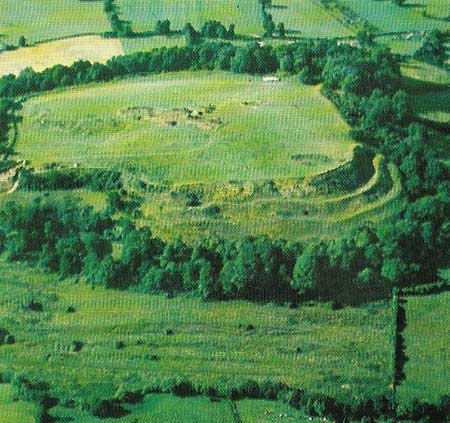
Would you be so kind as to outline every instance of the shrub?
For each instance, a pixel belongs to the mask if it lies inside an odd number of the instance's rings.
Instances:
[[[70,347],[70,351],[73,352],[80,352],[84,346],[84,343],[80,341],[76,340],[74,341],[73,341]]]
[[[117,350],[118,349],[122,349],[125,348],[125,343],[122,341],[117,341],[115,346]]]
[[[95,405],[92,411],[93,415],[100,418],[117,418],[122,417],[128,414],[128,411],[122,407],[119,400],[115,399],[102,399]]]
[[[31,301],[27,306],[28,310],[35,312],[42,312],[43,310],[43,305],[40,303],[35,301]]]
[[[7,340],[10,335],[9,331],[3,328],[0,328],[0,346],[8,343]]]

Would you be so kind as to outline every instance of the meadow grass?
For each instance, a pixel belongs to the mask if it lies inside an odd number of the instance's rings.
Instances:
[[[117,0],[116,2],[120,9],[123,17],[132,22],[134,31],[139,32],[153,31],[158,20],[170,19],[172,30],[181,30],[186,23],[191,23],[195,28],[199,29],[201,25],[210,20],[216,20],[221,22],[225,25],[235,24],[236,33],[242,35],[261,35],[263,31],[261,9],[256,0],[158,0],[143,0],[138,2],[134,0]]]
[[[333,14],[322,6],[318,1],[312,0],[302,0],[300,5],[298,0],[280,0],[273,3],[277,6],[267,9],[273,15],[275,22],[282,22],[285,24],[288,34],[293,36],[330,38],[335,37],[342,37],[354,35],[354,31],[340,21],[337,16]]]
[[[406,312],[407,327],[404,333],[406,344],[406,354],[409,359],[405,365],[406,379],[399,388],[400,397],[403,402],[408,403],[415,398],[427,401],[435,401],[443,395],[449,395],[450,366],[450,340],[448,334],[450,319],[448,311],[450,306],[450,292],[436,295],[407,297]]]
[[[103,84],[94,84],[32,97],[24,105],[16,150],[20,156],[29,160],[34,167],[54,162],[71,166],[76,163],[82,163],[84,167],[111,167],[121,169],[133,167],[136,171],[146,173],[151,180],[190,183],[202,183],[235,180],[250,181],[281,177],[302,177],[331,169],[351,158],[353,145],[348,134],[348,127],[332,104],[321,95],[317,87],[304,86],[291,76],[278,83],[267,83],[257,76],[247,76],[218,72],[182,72],[135,78]],[[198,119],[186,119],[182,109],[201,110],[212,104],[216,107],[215,111]],[[140,119],[131,107],[144,108],[144,116],[149,109],[154,117]],[[301,162],[294,160],[290,156],[309,153],[314,159]]]
[[[30,47],[21,48],[16,50],[3,52],[0,56],[0,76],[10,74],[17,74],[25,68],[30,67],[38,72],[58,64],[66,65],[70,65],[78,60],[85,60],[103,63],[114,56],[123,55],[124,53],[121,42],[117,39],[108,39],[98,36],[93,35],[89,36],[83,36],[48,42],[40,43]]]
[[[380,33],[389,32],[416,31],[425,31],[435,29],[447,30],[449,27],[449,23],[442,20],[431,19],[423,16],[422,13],[423,8],[419,7],[401,7],[395,4],[391,1],[367,0],[339,0],[340,3],[351,8],[358,16],[364,19],[378,29]],[[427,0],[424,1],[420,0],[419,4],[426,4]]]
[[[63,421],[64,418],[73,418],[78,423],[98,423],[105,422],[128,423],[142,422],[149,423],[174,422],[181,423],[197,423],[201,422],[210,423],[235,423],[231,408],[229,401],[212,402],[207,397],[200,397],[182,398],[167,394],[157,394],[146,396],[142,404],[132,405],[127,405],[126,408],[130,413],[123,417],[112,419],[101,419],[91,415],[90,413],[61,407],[56,407],[50,412],[53,416],[58,418]]]
[[[143,208],[143,224],[148,223],[154,232],[165,239],[173,239],[180,235],[188,240],[192,240],[213,235],[218,237],[235,239],[241,236],[269,235],[274,238],[282,238],[291,240],[332,239],[354,230],[366,221],[384,221],[395,216],[402,207],[403,201],[401,184],[397,169],[393,165],[386,166],[384,160],[377,163],[375,174],[368,183],[349,193],[341,194],[318,195],[295,187],[291,181],[281,181],[278,185],[280,191],[276,193],[260,192],[251,184],[244,184],[242,190],[232,185],[218,188],[199,208],[188,208],[182,199],[175,198],[169,193],[146,194]],[[218,206],[221,212],[216,215],[208,215],[208,208],[212,206]]]
[[[175,34],[177,35],[161,36],[155,35],[147,37],[125,38],[120,39],[125,54],[132,54],[136,52],[145,51],[150,51],[155,48],[159,48],[166,47],[168,48],[176,46],[181,47],[185,46],[186,44],[184,35]]]
[[[450,107],[449,103],[450,97],[450,72],[442,68],[425,63],[412,60],[402,64],[403,82],[404,89],[410,94],[413,109],[418,116],[427,120],[442,123],[450,123]]]
[[[430,16],[441,18],[447,18],[450,14],[450,0],[408,0],[408,5],[412,6],[416,6],[417,8],[421,8],[427,12]]]
[[[90,1],[84,2],[77,0],[24,0],[20,1],[12,0],[1,0],[0,5],[0,44],[11,44],[16,45],[20,36],[24,36],[29,43],[69,36],[93,33],[102,33],[112,29],[102,8],[103,3]]]
[[[0,423],[37,423],[35,419],[37,408],[33,403],[22,401],[15,401],[16,393],[13,387],[9,384],[0,384]]]
[[[389,47],[394,54],[413,56],[415,52],[419,49],[422,44],[421,37],[411,38],[413,39],[408,39],[403,35],[399,35],[395,36],[381,36],[376,38],[376,42],[382,45]]]
[[[286,420],[289,421],[294,421],[297,423],[316,423],[323,422],[323,419],[305,417],[302,413],[285,404],[277,402],[262,400],[255,400],[247,399],[236,402],[236,408],[239,414],[242,423],[272,423]]]
[[[390,307],[384,303],[374,303],[367,307],[333,310],[326,304],[307,306],[296,309],[271,305],[260,305],[241,301],[219,302],[202,302],[199,298],[177,297],[169,300],[163,296],[106,290],[59,280],[53,275],[45,274],[24,265],[1,262],[1,280],[0,321],[16,338],[15,345],[5,345],[0,348],[0,371],[21,373],[50,383],[59,398],[112,397],[119,386],[125,389],[141,389],[172,377],[186,377],[199,385],[213,385],[249,379],[281,381],[293,386],[342,397],[384,394],[388,388],[390,363]],[[43,304],[43,312],[29,312],[26,307],[32,300]],[[79,353],[70,352],[70,346],[77,339],[85,344]],[[125,347],[121,349],[115,347],[117,341],[124,341]],[[75,313],[66,313],[68,306],[74,307]],[[172,336],[165,335],[168,328],[174,331]],[[251,323],[255,330],[244,330]]]

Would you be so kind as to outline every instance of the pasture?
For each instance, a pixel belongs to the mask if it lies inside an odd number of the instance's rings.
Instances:
[[[433,401],[449,393],[450,367],[450,340],[448,334],[449,322],[450,292],[436,295],[407,297],[406,312],[407,327],[404,334],[406,342],[406,353],[409,358],[405,368],[406,374],[406,379],[399,388],[400,397],[403,402],[409,402],[415,398],[428,401]]]
[[[163,181],[190,183],[223,182],[234,180],[252,181],[279,177],[304,177],[331,169],[351,158],[353,146],[348,134],[348,127],[332,104],[321,95],[317,87],[305,86],[289,76],[278,83],[266,83],[261,76],[246,76],[217,72],[183,72],[143,77],[58,91],[34,97],[24,104],[23,122],[20,126],[17,153],[37,167],[53,162],[71,166],[76,163],[82,163],[84,167],[111,167],[119,169],[133,168],[145,174],[154,182]],[[306,155],[305,160],[293,160],[292,155]]]
[[[78,60],[85,60],[103,63],[114,56],[123,55],[124,51],[121,42],[117,39],[107,39],[99,36],[91,35],[41,43],[32,46],[10,51],[6,51],[0,54],[0,76],[11,74],[17,74],[25,68],[30,67],[38,72],[58,64],[65,65],[70,65]]]
[[[185,46],[185,39],[184,35],[175,34],[177,35],[161,36],[155,35],[147,37],[125,38],[120,39],[124,53],[125,54],[132,54],[136,52],[143,51],[150,51],[155,48],[159,48],[166,47],[168,48],[176,46],[181,47]]]
[[[189,398],[182,398],[166,394],[155,394],[147,396],[142,404],[134,405],[128,405],[129,415],[115,419],[99,419],[87,413],[61,407],[55,407],[52,411],[52,415],[61,419],[70,417],[75,418],[77,423],[98,423],[103,422],[132,423],[138,421],[149,423],[171,422],[188,423],[270,423],[286,421],[294,421],[298,423],[314,423],[323,422],[322,419],[305,417],[298,411],[281,402],[262,400],[217,401],[213,402],[206,398],[199,397]]]
[[[283,22],[286,27],[288,35],[292,36],[329,38],[336,37],[342,37],[354,35],[354,31],[343,23],[341,21],[338,14],[335,14],[324,8],[318,1],[312,0],[302,0],[300,7],[298,0],[281,0],[274,2],[274,7],[268,8],[269,13],[273,15],[275,22]]]
[[[119,7],[124,18],[131,21],[135,32],[144,32],[153,31],[158,20],[170,19],[172,30],[181,30],[186,23],[190,23],[197,29],[208,20],[216,20],[221,22],[225,25],[235,24],[237,34],[255,36],[263,33],[261,10],[256,0],[152,0],[145,0],[137,2],[133,0],[117,0],[116,2]]]
[[[37,423],[36,418],[37,407],[32,403],[21,401],[15,401],[16,393],[13,387],[9,384],[4,384],[0,383],[0,419],[1,423]]]
[[[42,41],[84,34],[98,34],[110,30],[110,25],[103,11],[103,3],[90,1],[82,2],[78,0],[25,0],[21,1],[11,0],[1,0],[0,5],[0,45],[5,44],[17,45],[20,36],[24,36],[30,44]]]
[[[431,9],[433,5],[430,0],[420,0],[416,2],[417,6],[401,7],[395,4],[391,1],[367,0],[339,0],[339,3],[350,8],[358,17],[363,19],[376,28],[378,33],[384,33],[414,31],[412,32],[423,31],[427,31],[433,29],[447,30],[450,26],[449,22],[442,20],[434,19],[423,16],[423,5],[428,6],[428,1]],[[437,0],[442,4],[448,2]],[[414,3],[409,1],[407,3]],[[433,8],[435,11],[435,4]]]
[[[171,192],[146,194],[143,209],[144,221],[151,226],[153,231],[165,239],[173,239],[180,235],[189,240],[215,235],[221,238],[237,239],[241,236],[267,234],[275,238],[282,238],[291,240],[324,239],[332,239],[353,230],[366,221],[381,221],[395,216],[403,203],[401,185],[397,170],[378,159],[375,162],[376,171],[370,180],[354,191],[348,193],[323,195],[312,194],[310,186],[291,180],[276,181],[273,187],[268,184],[242,183],[244,184],[231,183],[211,188],[212,194],[204,193],[201,208],[187,208],[183,197],[175,199]],[[209,213],[213,206],[217,209],[217,213]]]
[[[50,383],[58,397],[84,400],[113,396],[117,389],[142,389],[173,377],[187,377],[195,383],[205,386],[241,381],[246,379],[279,381],[309,390],[328,393],[341,398],[385,393],[388,388],[390,363],[390,309],[387,303],[374,303],[367,307],[333,310],[326,304],[307,306],[296,309],[271,305],[260,305],[241,301],[205,303],[194,297],[178,297],[171,299],[161,296],[90,288],[89,285],[58,280],[56,276],[42,273],[23,264],[1,263],[2,296],[0,300],[1,324],[16,337],[16,344],[0,346],[0,372],[19,372]],[[33,301],[42,304],[42,312],[28,310],[28,305]],[[70,348],[76,339],[84,344],[80,352],[72,352]],[[115,347],[118,341],[123,341],[123,348]],[[72,307],[75,312],[67,313],[68,307]],[[167,335],[169,328],[173,334]]]
[[[412,60],[403,64],[402,69],[404,77],[404,88],[411,96],[412,105],[415,112],[418,116],[428,121],[435,122],[442,124],[450,124],[450,109],[449,105],[450,95],[450,73],[444,69],[425,63]]]

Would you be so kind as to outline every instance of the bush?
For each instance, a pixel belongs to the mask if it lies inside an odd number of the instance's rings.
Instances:
[[[73,341],[70,347],[70,351],[73,352],[79,352],[83,349],[84,345],[84,343],[80,341],[76,340],[74,341]]]
[[[92,414],[97,417],[102,418],[119,418],[124,416],[128,414],[128,411],[121,405],[119,400],[115,399],[102,399],[93,407]]]
[[[9,335],[10,337],[10,332],[7,330],[3,328],[0,328],[0,346],[9,343],[7,342]]]
[[[27,306],[28,310],[35,312],[42,312],[43,310],[43,305],[40,303],[35,301],[31,301]]]
[[[122,349],[125,348],[125,343],[122,341],[117,341],[115,346],[117,350],[118,349]]]

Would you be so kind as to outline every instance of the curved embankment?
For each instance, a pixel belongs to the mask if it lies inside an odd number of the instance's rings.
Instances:
[[[163,219],[158,219],[155,215],[155,209],[149,206],[145,208],[146,216],[152,223],[152,228],[164,236],[169,236],[179,232],[188,237],[193,233],[208,235],[212,233],[222,237],[233,237],[247,235],[267,234],[271,236],[295,240],[313,238],[334,238],[352,230],[366,222],[375,222],[388,219],[397,215],[403,203],[402,188],[399,173],[395,165],[389,163],[381,156],[376,156],[373,161],[375,171],[368,181],[353,191],[338,195],[323,195],[310,193],[303,196],[287,196],[275,193],[219,202],[207,203],[198,208],[190,209],[165,202],[162,211]],[[212,216],[210,210],[215,210]]]

